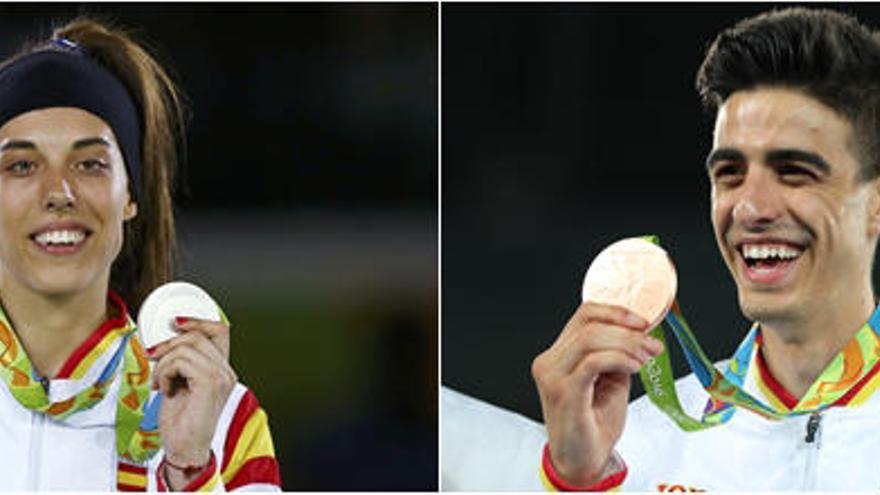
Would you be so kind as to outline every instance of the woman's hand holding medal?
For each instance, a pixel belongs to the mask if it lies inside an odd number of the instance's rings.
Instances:
[[[157,361],[153,375],[154,384],[164,395],[159,417],[159,425],[167,463],[175,467],[167,471],[168,479],[172,489],[180,490],[202,471],[196,469],[190,474],[179,468],[204,467],[210,462],[210,448],[219,416],[228,397],[238,380],[228,361],[229,337],[229,326],[223,323],[189,318],[175,322],[182,334],[158,346],[150,356]],[[174,482],[179,477],[180,485]]]
[[[152,377],[154,388],[158,388],[163,396],[159,417],[159,426],[165,455],[167,480],[172,490],[179,491],[200,475],[211,459],[211,443],[219,417],[230,394],[238,380],[229,362],[229,325],[220,321],[218,306],[204,291],[190,284],[176,282],[159,289],[145,301],[139,320],[145,343],[150,350],[149,357],[155,361]],[[168,321],[173,321],[173,334],[168,335]],[[187,315],[198,315],[204,317],[180,316],[182,312]],[[167,339],[158,344],[153,343],[161,339]]]
[[[552,463],[557,473],[572,486],[586,487],[600,480],[610,463],[613,449],[623,431],[630,388],[630,375],[637,372],[648,360],[662,352],[662,344],[645,333],[661,321],[672,304],[677,284],[674,269],[665,251],[644,239],[625,239],[606,248],[593,262],[585,277],[583,295],[584,302],[576,311],[551,347],[534,360],[532,370],[541,401]]]

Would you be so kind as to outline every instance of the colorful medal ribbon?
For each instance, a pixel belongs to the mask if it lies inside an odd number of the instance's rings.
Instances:
[[[120,458],[140,464],[150,459],[161,447],[157,421],[160,400],[148,401],[150,394],[150,369],[144,351],[137,338],[133,338],[136,328],[125,312],[125,304],[112,292],[109,297],[111,303],[120,310],[122,316],[109,322],[113,325],[77,364],[70,374],[71,388],[80,390],[64,399],[51,402],[48,393],[16,335],[4,311],[0,307],[0,377],[18,402],[25,408],[48,415],[59,422],[78,412],[92,408],[104,398],[108,387],[116,375],[118,366],[122,363],[122,380],[118,395],[116,424],[117,452]],[[97,364],[101,370],[92,369]]]
[[[158,415],[161,404],[161,395],[156,393],[150,401],[150,378],[151,370],[142,346],[137,338],[132,338],[136,329],[133,322],[129,322],[132,332],[128,334],[122,376],[122,382],[117,403],[116,427],[117,431],[117,452],[121,458],[139,463],[143,463],[153,457],[161,447],[161,441],[158,425]]]
[[[652,329],[648,334],[664,343],[664,352],[647,362],[640,370],[640,378],[651,401],[685,431],[698,431],[725,423],[731,418],[737,407],[747,409],[769,419],[777,420],[785,417],[809,414],[825,409],[843,397],[853,385],[860,382],[877,364],[880,358],[877,351],[880,347],[880,306],[876,309],[868,321],[842,351],[832,361],[795,407],[789,411],[782,412],[770,406],[743,390],[744,381],[754,352],[759,326],[755,324],[730,361],[724,373],[720,372],[704,353],[683,317],[676,300],[665,318],[665,323],[676,339],[695,375],[711,397],[700,420],[691,417],[683,409],[675,389],[667,345],[662,324]],[[644,236],[648,240],[659,245],[657,236]]]

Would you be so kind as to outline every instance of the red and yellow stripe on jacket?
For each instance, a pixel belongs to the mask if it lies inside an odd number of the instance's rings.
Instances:
[[[757,368],[756,384],[772,407],[781,412],[791,411],[798,405],[799,399],[788,391],[772,374],[760,350],[762,339],[760,333],[756,338],[757,351],[755,351],[752,364]],[[591,487],[573,487],[560,478],[553,467],[549,454],[549,447],[545,447],[540,474],[543,485],[549,491],[609,491],[619,489],[627,474],[626,466],[609,475]],[[880,386],[880,363],[878,363],[856,382],[851,384],[845,394],[833,403],[832,407],[857,407],[863,404]],[[848,352],[846,347],[843,352]]]
[[[268,424],[268,418],[252,391],[240,384],[235,387],[219,419],[212,446],[212,455],[208,465],[199,477],[195,479],[180,491],[231,491],[242,488],[262,490],[281,490],[280,473]],[[142,491],[149,488],[147,468],[119,464],[118,491]],[[159,463],[152,474],[155,488],[160,491],[170,491],[164,479],[164,463]]]
[[[145,491],[147,484],[147,468],[141,466],[133,465],[123,462],[118,462],[117,470],[117,490],[121,492]]]
[[[218,467],[213,456],[211,463],[204,473],[187,486],[181,491],[232,491],[240,488],[276,490],[280,490],[280,473],[268,424],[267,414],[262,408],[253,392],[241,385],[237,385],[232,394],[218,422],[213,449],[217,455],[217,441],[223,432],[222,453],[222,460]],[[167,491],[162,475],[162,469],[157,469],[157,488],[161,491]]]
[[[588,486],[575,486],[566,482],[559,476],[554,467],[550,455],[549,444],[545,444],[539,473],[542,484],[547,491],[586,491],[590,492],[613,491],[619,491],[622,484],[626,477],[628,469],[625,463],[616,452],[613,452],[611,461],[607,470],[611,472],[592,485]]]
[[[798,404],[799,399],[792,394],[772,375],[766,362],[761,352],[756,350],[754,360],[759,372],[756,378],[757,386],[775,409],[782,412],[792,411]],[[843,406],[856,407],[862,405],[877,389],[880,384],[880,363],[878,363],[855,383],[851,385],[844,395],[834,402],[832,406]],[[760,333],[756,339],[756,344],[760,346],[762,342]]]
[[[248,389],[240,401],[227,433],[221,470],[221,478],[226,490],[232,490],[246,485],[261,484],[280,486],[280,474],[269,429],[267,416],[252,392]]]

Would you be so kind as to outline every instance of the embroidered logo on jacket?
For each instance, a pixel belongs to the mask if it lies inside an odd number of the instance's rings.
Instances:
[[[704,492],[707,490],[705,489],[691,486],[687,486],[679,484],[661,483],[657,485],[657,492],[667,493],[682,492],[680,493],[689,492]]]

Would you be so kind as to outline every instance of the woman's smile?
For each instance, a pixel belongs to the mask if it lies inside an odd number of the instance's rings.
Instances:
[[[0,130],[0,270],[12,276],[2,276],[4,291],[11,284],[45,295],[69,294],[92,288],[98,293],[105,292],[112,265],[123,244],[123,224],[137,212],[128,191],[125,165],[113,132],[102,119],[81,109],[61,107],[27,112],[7,122]]]
[[[44,226],[29,236],[39,249],[51,255],[70,255],[80,252],[83,247],[92,233],[93,232],[78,222],[67,221],[65,222],[54,222]]]

